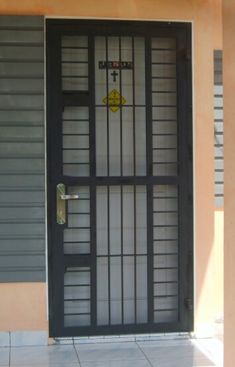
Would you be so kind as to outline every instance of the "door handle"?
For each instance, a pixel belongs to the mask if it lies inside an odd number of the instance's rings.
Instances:
[[[67,194],[61,194],[60,197],[62,200],[75,200],[79,199],[79,195],[77,194],[69,194],[71,195]]]
[[[63,183],[59,183],[56,187],[56,218],[57,224],[58,224],[62,225],[66,223],[66,205],[65,201],[68,200],[75,200],[79,199],[79,195],[77,194],[66,194],[66,189],[64,184]]]

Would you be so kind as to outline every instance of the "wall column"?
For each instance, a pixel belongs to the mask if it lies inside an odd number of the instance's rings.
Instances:
[[[224,146],[225,150],[224,154],[225,162],[225,231],[224,254],[224,289],[225,293],[224,304],[224,322],[224,340],[225,359],[224,367],[233,367],[235,359],[234,337],[235,331],[235,268],[234,264],[235,260],[235,5],[234,0],[223,0],[223,39],[224,61],[224,139],[225,137]]]

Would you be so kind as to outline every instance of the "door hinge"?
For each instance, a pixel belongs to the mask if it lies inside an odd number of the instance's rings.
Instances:
[[[189,48],[185,48],[184,50],[184,54],[185,58],[187,61],[191,61],[191,50]]]
[[[188,201],[189,205],[193,205],[193,197],[190,193],[190,195],[188,195]]]
[[[187,310],[188,309],[190,311],[194,310],[193,309],[193,303],[191,298],[185,298],[184,300],[184,304]]]
[[[192,161],[193,157],[193,153],[192,146],[190,145],[188,145],[188,152],[189,160]]]

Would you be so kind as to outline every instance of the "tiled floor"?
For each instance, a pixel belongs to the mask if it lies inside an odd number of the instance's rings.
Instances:
[[[219,340],[209,339],[192,340],[185,339],[181,340],[166,340],[150,341],[128,342],[78,344],[70,345],[56,345],[45,347],[22,347],[0,348],[0,367],[78,367],[171,367],[206,367],[213,366],[222,367],[222,344]]]

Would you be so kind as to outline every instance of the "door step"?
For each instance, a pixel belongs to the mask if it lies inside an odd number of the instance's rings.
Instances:
[[[62,345],[66,344],[69,345],[74,344],[105,343],[115,343],[130,342],[147,341],[168,340],[191,339],[191,333],[183,332],[178,333],[163,333],[149,334],[127,335],[102,336],[87,337],[61,338],[55,338],[54,341],[55,344]]]

